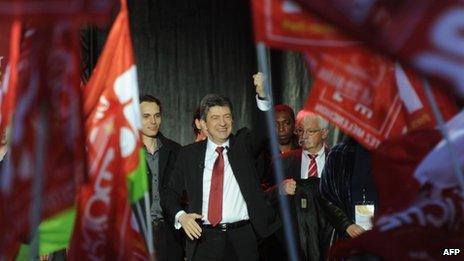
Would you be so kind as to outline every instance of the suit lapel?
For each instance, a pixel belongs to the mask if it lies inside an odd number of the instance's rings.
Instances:
[[[290,152],[291,154],[287,156],[286,162],[286,172],[288,177],[297,180],[297,179],[301,179],[301,160],[302,154],[301,156],[302,150],[298,149]]]
[[[203,176],[205,164],[205,157],[207,146],[207,140],[199,142],[199,143],[195,150],[196,150],[194,163],[198,163],[199,164],[193,167],[193,173],[192,182],[193,186],[192,190],[198,197],[196,202],[192,202],[192,210],[197,213],[201,213],[202,209],[203,182]]]
[[[296,176],[295,178],[297,179],[301,179],[301,174],[302,156],[302,149],[298,149],[296,154],[294,156],[294,166],[295,172],[294,172]]]
[[[171,152],[166,146],[162,146],[160,149],[159,166],[159,172],[160,180],[159,184],[164,184],[164,174],[165,170],[169,157],[170,152]]]

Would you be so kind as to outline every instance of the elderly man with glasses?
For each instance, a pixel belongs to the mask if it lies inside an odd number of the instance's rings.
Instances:
[[[332,235],[334,231],[334,227],[338,230],[345,231],[352,223],[340,209],[323,198],[319,191],[319,184],[329,150],[328,146],[325,143],[329,130],[329,123],[316,114],[302,109],[297,115],[296,120],[296,130],[301,148],[284,153],[281,156],[285,179],[282,184],[277,185],[271,188],[267,191],[267,195],[277,204],[277,197],[282,196],[286,197],[290,205],[290,209],[293,220],[293,227],[299,248],[299,256],[300,260],[325,260],[330,246]],[[283,230],[276,235],[283,240]]]

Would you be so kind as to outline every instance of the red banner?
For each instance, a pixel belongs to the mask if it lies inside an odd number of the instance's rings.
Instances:
[[[18,75],[17,67],[20,57],[20,44],[22,36],[22,27],[20,21],[16,21],[11,23],[4,23],[4,27],[2,29],[8,37],[4,37],[0,41],[4,42],[0,50],[0,58],[1,62],[0,71],[0,133],[2,133],[10,123],[16,100],[16,91]],[[8,61],[7,55],[1,56],[2,53],[7,54],[11,57]]]
[[[84,90],[88,157],[90,169],[88,182],[83,185],[79,194],[78,203],[77,217],[69,255],[70,260],[149,260],[145,243],[134,214],[131,208],[127,183],[127,178],[138,166],[141,147],[138,126],[134,122],[140,122],[136,68],[134,61],[129,26],[128,12],[123,3],[123,8],[114,22],[101,56],[88,84]]]
[[[464,66],[464,37],[462,33],[464,29],[464,2],[459,0],[442,1],[438,0],[416,0],[394,1],[384,0],[362,1],[332,0],[323,1],[315,0],[296,0],[304,6],[342,27],[355,33],[361,38],[369,41],[398,58],[420,72],[437,81],[451,86],[460,97],[464,97],[464,75],[461,70]]]
[[[457,187],[437,192],[431,189],[422,191],[418,200],[409,208],[391,215],[383,217],[376,221],[374,229],[365,233],[358,237],[349,240],[339,241],[332,247],[330,260],[339,260],[348,257],[367,253],[375,256],[382,260],[441,260],[445,258],[452,260],[462,260],[462,254],[449,252],[449,249],[464,249],[464,197],[459,189]]]
[[[5,20],[7,19],[20,18],[36,24],[40,24],[53,22],[56,19],[66,19],[74,21],[81,20],[82,23],[93,22],[101,23],[107,21],[111,12],[115,8],[119,1],[115,0],[100,0],[96,1],[92,0],[17,0],[3,1],[0,1],[0,17]]]
[[[264,43],[268,46],[278,48],[298,50],[302,51],[326,48],[343,50],[360,44],[346,37],[333,26],[302,9],[297,2],[286,0],[253,0],[252,4],[254,27],[255,37],[255,41]]]
[[[397,137],[409,131],[435,127],[435,122],[420,81],[417,76],[386,58],[372,52],[368,49],[361,47],[348,53],[341,53],[321,52],[307,55],[314,81],[310,95],[304,107],[321,115],[349,135],[353,137],[369,149],[375,149],[383,141],[389,138]],[[435,88],[434,93],[445,118],[449,120],[457,111],[457,107],[447,95]]]
[[[0,35],[3,35],[0,39],[0,86],[2,82],[5,74],[6,66],[8,62],[8,58],[10,43],[10,33],[12,25],[11,22],[7,22],[4,21],[0,22]]]
[[[53,27],[36,27],[27,29],[24,41],[28,43],[21,52],[20,65],[16,89],[19,94],[16,106],[12,129],[10,153],[7,158],[6,168],[1,177],[0,206],[2,221],[0,225],[0,256],[11,257],[19,240],[29,239],[29,229],[31,213],[37,214],[37,222],[74,205],[75,199],[76,181],[82,178],[85,169],[84,162],[83,133],[81,117],[81,99],[79,83],[79,66],[76,43],[77,37],[76,30],[64,21],[58,21]],[[30,209],[40,206],[38,210]]]
[[[448,147],[437,129],[411,133],[394,140],[390,140],[384,143],[373,153],[372,162],[372,170],[378,190],[379,200],[374,229],[354,239],[336,244],[332,254],[339,258],[365,253],[373,254],[385,260],[416,259],[441,259],[445,256],[459,258],[459,253],[448,251],[452,249],[464,249],[464,197],[455,173],[453,161]],[[464,166],[464,158],[458,156],[464,155],[464,112],[460,112],[446,124],[450,137],[449,142],[457,155],[456,159],[460,167]]]

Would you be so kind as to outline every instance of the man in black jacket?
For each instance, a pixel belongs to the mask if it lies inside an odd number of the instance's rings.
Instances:
[[[265,237],[271,234],[278,226],[274,218],[274,212],[270,204],[266,201],[255,173],[255,160],[262,148],[266,138],[265,131],[252,132],[245,128],[238,131],[236,135],[231,135],[233,121],[232,112],[232,105],[226,97],[219,95],[207,95],[201,101],[201,122],[208,132],[208,139],[186,146],[180,150],[173,177],[169,185],[162,193],[163,206],[175,222],[176,229],[182,227],[189,238],[186,246],[187,260],[258,260],[258,255],[256,234],[261,237]],[[258,96],[257,101],[261,110],[269,110],[269,105],[263,100],[266,96],[263,89],[257,89]],[[189,209],[184,210],[178,202],[183,190],[186,190],[189,201]]]
[[[150,200],[150,210],[154,234],[154,244],[157,260],[162,261],[168,260],[177,261],[181,261],[184,257],[184,253],[182,245],[183,241],[183,235],[173,228],[172,221],[166,218],[162,210],[160,202],[160,191],[168,182],[179,150],[181,146],[177,143],[163,136],[159,129],[161,124],[162,114],[162,109],[160,101],[156,98],[150,95],[145,95],[140,98],[140,104],[142,119],[142,136],[147,164],[147,173],[149,182]]]

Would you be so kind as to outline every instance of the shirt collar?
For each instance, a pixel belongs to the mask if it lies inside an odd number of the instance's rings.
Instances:
[[[229,138],[227,141],[220,145],[218,145],[213,142],[208,138],[207,141],[207,151],[211,151],[209,152],[214,153],[217,147],[220,146],[225,147],[223,148],[229,147]]]
[[[163,145],[163,144],[160,138],[158,137],[156,138],[157,142],[157,147],[154,152],[153,154],[149,153],[146,147],[147,146],[143,146],[144,149],[147,154],[153,155],[157,153]]]
[[[317,155],[316,159],[317,158],[319,158],[324,155],[325,155],[325,146],[321,146],[323,147],[316,153]],[[306,150],[303,150],[303,155],[307,158],[309,158],[308,154],[310,153]]]

